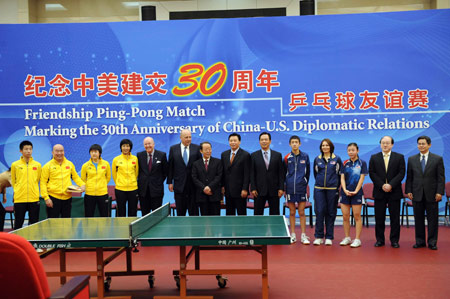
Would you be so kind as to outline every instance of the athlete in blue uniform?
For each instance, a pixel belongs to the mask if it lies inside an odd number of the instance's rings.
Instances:
[[[315,239],[313,244],[318,246],[324,242],[323,240],[325,236],[325,245],[331,246],[334,238],[334,224],[336,216],[339,194],[340,178],[339,174],[342,167],[342,162],[340,157],[334,154],[334,146],[330,139],[323,139],[319,147],[321,154],[315,158],[313,167],[315,180],[314,193],[314,207],[316,216]],[[324,235],[324,223],[325,221],[326,233]]]
[[[285,197],[290,211],[290,216],[291,242],[296,242],[295,225],[296,203],[298,206],[298,210],[300,221],[302,234],[301,235],[301,243],[308,246],[310,243],[309,239],[306,235],[306,219],[304,210],[307,200],[307,189],[310,173],[310,163],[308,154],[301,152],[299,148],[301,144],[299,136],[292,136],[289,141],[292,151],[284,157],[284,161],[286,169],[286,177],[285,181],[286,187]]]
[[[358,155],[359,149],[357,143],[350,143],[347,148],[347,151],[350,159],[344,161],[342,170],[341,171],[341,208],[343,215],[343,222],[345,237],[340,244],[342,246],[350,245],[352,248],[361,247],[360,235],[362,230],[361,209],[363,202],[363,192],[362,187],[365,175],[368,175],[368,171],[366,162],[360,159]],[[351,243],[350,232],[350,208],[352,208],[356,226],[356,237]]]

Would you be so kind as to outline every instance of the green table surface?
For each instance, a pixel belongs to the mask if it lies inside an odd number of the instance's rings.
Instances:
[[[137,236],[136,240],[141,242],[142,246],[173,246],[218,245],[222,246],[288,244],[290,243],[289,233],[283,216],[189,216],[185,217],[166,217],[154,226]],[[68,248],[91,247],[115,247],[130,246],[130,223],[138,219],[137,217],[117,217],[115,218],[65,218],[48,219],[12,232],[26,238],[37,248]]]

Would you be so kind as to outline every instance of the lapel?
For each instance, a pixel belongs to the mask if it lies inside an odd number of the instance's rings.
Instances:
[[[427,171],[431,166],[430,166],[433,162],[434,161],[434,157],[432,156],[431,152],[429,152],[428,157],[428,159],[425,166],[425,170],[423,172],[424,175]]]
[[[224,163],[226,169],[227,167],[227,169],[233,165],[229,163],[231,162],[230,161],[231,149],[226,151],[225,150],[224,159]],[[236,160],[236,157],[235,158]]]

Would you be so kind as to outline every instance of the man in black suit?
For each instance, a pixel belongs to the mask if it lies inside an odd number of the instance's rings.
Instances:
[[[237,215],[246,215],[246,205],[249,186],[251,161],[250,154],[246,151],[240,148],[241,136],[236,133],[230,134],[228,139],[230,147],[230,150],[224,151],[221,155],[221,159],[223,170],[222,182],[223,184],[223,192],[226,198],[226,215]]]
[[[431,139],[427,136],[420,136],[417,140],[418,149],[420,153],[416,155],[409,157],[407,169],[407,177],[405,189],[409,199],[413,201],[413,206],[415,222],[415,236],[416,242],[412,248],[420,248],[426,246],[425,235],[425,211],[426,211],[428,226],[428,237],[427,241],[429,249],[437,250],[438,227],[438,204],[444,194],[445,186],[445,172],[443,158],[428,151],[431,146]]]
[[[196,201],[200,208],[201,216],[209,216],[220,215],[220,202],[222,198],[221,189],[222,165],[220,160],[211,156],[212,152],[212,145],[208,142],[202,142],[200,145],[200,151],[203,157],[199,160],[195,161],[192,167],[192,177],[194,184],[196,187]]]
[[[384,234],[385,230],[386,206],[389,210],[391,231],[390,229],[390,237],[391,247],[395,248],[399,248],[400,227],[400,212],[401,200],[403,193],[401,184],[405,174],[405,161],[403,155],[392,151],[394,141],[391,136],[384,136],[380,141],[382,152],[372,155],[369,162],[369,174],[374,186],[373,191],[373,196],[375,200],[375,220],[376,224],[375,229],[376,242],[374,246],[379,247],[384,246],[385,242],[385,238]]]
[[[145,150],[138,153],[137,156],[139,166],[138,181],[138,185],[139,199],[141,207],[142,215],[145,215],[158,208],[161,206],[164,194],[164,180],[166,179],[168,170],[168,165],[166,153],[155,149],[155,144],[153,138],[149,137],[146,137],[143,142]]]
[[[253,213],[256,215],[263,215],[266,201],[268,201],[269,205],[270,215],[280,215],[279,198],[283,195],[284,189],[285,172],[283,163],[281,153],[270,149],[271,139],[270,133],[266,132],[262,132],[259,136],[259,141],[261,149],[251,154],[251,172],[250,177],[251,187],[251,191],[254,197],[255,208]]]
[[[185,216],[188,210],[190,216],[198,216],[199,214],[198,207],[195,201],[195,186],[193,185],[191,172],[193,163],[197,160],[201,159],[201,155],[199,146],[191,143],[192,138],[190,130],[183,129],[180,134],[181,143],[171,146],[169,154],[169,168],[167,182],[170,192],[174,192],[176,207],[178,216]]]

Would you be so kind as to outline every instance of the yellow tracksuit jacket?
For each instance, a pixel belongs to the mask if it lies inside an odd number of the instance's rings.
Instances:
[[[130,191],[137,190],[138,186],[137,187],[138,166],[138,162],[137,157],[131,154],[129,155],[125,155],[121,154],[113,159],[112,168],[112,174],[115,184],[116,189],[123,191]]]
[[[20,203],[39,202],[39,182],[41,175],[41,164],[31,158],[27,164],[22,156],[20,160],[13,162],[11,166],[11,180],[12,186],[14,190],[14,203]]]
[[[92,196],[102,196],[108,194],[107,185],[111,178],[111,173],[110,164],[106,161],[100,158],[96,168],[94,164],[91,159],[84,164],[83,165],[81,171],[81,179],[85,182],[86,186],[85,194]]]
[[[78,175],[75,168],[74,164],[70,161],[65,158],[60,165],[55,159],[51,160],[42,167],[42,170],[40,183],[41,191],[41,195],[45,200],[49,199],[49,195],[62,200],[66,200],[72,197],[71,193],[67,192],[66,191],[69,186],[72,185],[72,180],[79,186],[85,185],[84,183]]]

